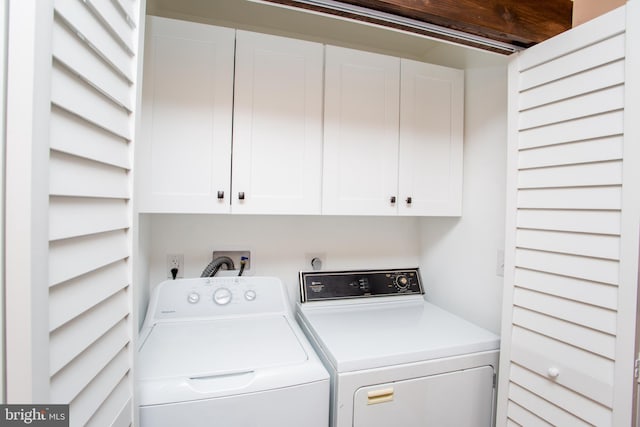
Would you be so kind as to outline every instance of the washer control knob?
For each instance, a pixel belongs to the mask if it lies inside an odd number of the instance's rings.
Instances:
[[[218,305],[226,305],[230,303],[232,299],[232,294],[230,290],[226,288],[219,288],[214,292],[213,297],[213,301]]]
[[[199,293],[194,291],[194,292],[189,293],[187,300],[190,304],[194,304],[198,303],[200,299],[200,295]]]
[[[402,290],[406,289],[409,285],[409,281],[407,277],[403,275],[396,276],[395,283],[398,289]]]
[[[253,290],[247,290],[244,295],[246,301],[253,301],[256,299],[257,295],[255,291]]]

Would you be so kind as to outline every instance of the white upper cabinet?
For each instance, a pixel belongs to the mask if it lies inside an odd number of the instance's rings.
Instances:
[[[294,214],[319,214],[321,205],[323,45],[305,41],[243,31],[238,31],[236,42],[236,67],[234,101],[232,191],[231,207],[234,213]]]
[[[399,114],[400,58],[331,46],[326,46],[325,79],[324,152],[323,183],[323,214],[389,215],[396,214],[398,167],[398,132]]]
[[[136,154],[138,211],[142,212],[189,213],[396,215],[460,215],[462,178],[463,72],[389,56],[299,40],[158,17],[148,17],[147,24],[142,104],[141,135]]]
[[[403,59],[401,64],[399,172],[398,197],[398,212],[402,215],[427,216],[461,216],[463,163],[464,71]]]
[[[142,109],[142,137],[139,141],[137,154],[138,206],[140,212],[180,212],[203,213],[229,212],[231,136],[233,95],[234,48],[235,30],[207,25],[149,16],[147,20]]]
[[[323,200],[323,214],[441,216],[461,215],[464,75],[463,71],[382,55],[329,46],[326,51]]]

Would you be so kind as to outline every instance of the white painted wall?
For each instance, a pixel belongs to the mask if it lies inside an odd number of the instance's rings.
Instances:
[[[463,213],[461,218],[422,218],[420,235],[421,245],[421,272],[428,300],[496,333],[500,333],[502,286],[502,277],[496,276],[497,251],[504,248],[505,181],[506,159],[506,117],[507,103],[506,66],[499,65],[467,69],[465,79],[465,119]]]
[[[393,268],[416,267],[420,259],[419,219],[407,217],[289,216],[213,215],[162,215],[142,215],[140,236],[148,241],[140,243],[141,248],[145,248],[149,259],[148,282],[140,284],[151,289],[165,279],[166,254],[184,253],[185,277],[198,277],[211,259],[213,250],[242,250],[247,249],[251,251],[251,269],[245,274],[273,276],[281,278],[288,288],[290,301],[295,304],[299,297],[297,273],[301,270],[310,270],[309,254],[323,254],[323,269]],[[141,290],[140,307],[146,309],[146,290]],[[144,222],[148,222],[148,230],[144,230]]]
[[[2,0],[0,3],[0,403],[5,403],[5,399],[4,395],[5,385],[4,335],[5,323],[4,304],[5,306],[4,295],[5,291],[4,274],[4,217],[5,203],[4,186],[5,162],[4,158],[5,148],[5,114],[6,92],[6,59],[7,49],[6,42],[8,0]]]

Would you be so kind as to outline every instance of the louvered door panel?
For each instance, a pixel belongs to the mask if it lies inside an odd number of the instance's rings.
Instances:
[[[638,282],[625,282],[629,271],[637,270],[637,218],[633,221],[633,209],[637,209],[637,180],[630,180],[628,169],[639,161],[630,155],[628,114],[629,40],[624,28],[629,20],[626,8],[622,8],[522,53],[510,63],[510,141],[504,320],[497,425],[586,425],[609,426],[626,424],[631,398],[630,382],[634,342],[626,331],[635,329],[635,296],[631,301],[621,295],[635,295]],[[622,391],[620,379],[628,374],[627,388]],[[635,252],[629,249],[628,239],[636,239]]]
[[[130,426],[133,421],[132,336],[131,245],[131,164],[136,90],[139,5],[138,1],[56,0],[52,38],[52,68],[49,175],[49,365],[51,402],[70,403],[70,425]]]

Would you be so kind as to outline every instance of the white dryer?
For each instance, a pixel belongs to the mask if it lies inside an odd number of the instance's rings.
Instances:
[[[263,426],[292,427],[307,426],[326,427],[328,423],[329,376],[294,319],[290,310],[283,284],[277,278],[257,277],[221,277],[171,280],[159,284],[153,292],[141,333],[137,364],[137,378],[140,425],[144,427],[206,426],[235,427]]]
[[[302,303],[298,305],[297,318],[331,374],[331,426],[336,427],[420,426],[457,427],[491,427],[494,419],[496,375],[498,365],[499,337],[425,301],[418,269],[300,273]]]

